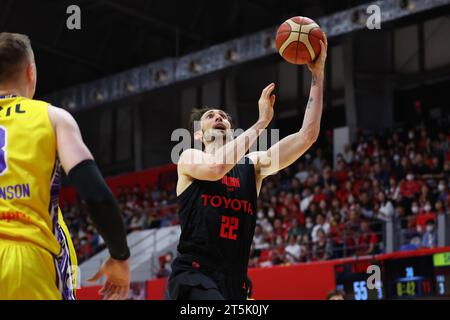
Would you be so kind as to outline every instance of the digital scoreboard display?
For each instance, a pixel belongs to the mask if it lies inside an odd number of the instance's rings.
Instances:
[[[345,298],[352,300],[406,299],[450,299],[450,252],[444,252],[421,256],[378,260],[370,259],[354,261],[335,265],[335,272],[336,288],[345,292]],[[378,273],[377,278],[374,273]],[[373,272],[376,268],[377,272]]]
[[[383,299],[384,295],[382,281],[376,281],[372,276],[374,273],[370,268],[368,273],[368,268],[378,267],[381,273],[381,266],[380,261],[366,260],[364,261],[358,261],[335,265],[335,271],[336,287],[346,293],[346,299],[357,300],[376,300]]]
[[[445,253],[439,253],[433,255],[433,261],[435,281],[435,295],[438,297],[445,297],[450,298],[450,251]]]
[[[424,256],[400,259],[384,260],[384,282],[386,286],[386,295],[388,299],[399,299],[422,298],[435,296],[435,286],[433,264],[433,257],[430,255]]]

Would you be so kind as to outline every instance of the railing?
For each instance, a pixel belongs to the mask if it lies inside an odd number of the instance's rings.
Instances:
[[[368,246],[365,242],[364,244],[359,243],[359,237],[363,235],[360,231],[350,231],[346,228],[342,234],[343,243],[340,249],[334,248],[333,253],[333,258],[339,258],[352,257],[362,255],[360,250]],[[385,253],[386,245],[386,223],[383,221],[373,221],[369,223],[370,231],[367,235],[371,236],[372,234],[376,235],[378,241],[377,242],[374,247],[373,252],[368,254],[371,255]],[[348,243],[353,242],[353,245]]]
[[[149,234],[130,245],[130,251],[132,254],[132,258],[130,266],[132,275],[132,281],[144,281],[150,279],[155,278],[159,268],[158,264],[158,257],[163,254],[167,253],[167,251],[173,251],[173,247],[169,246],[158,251],[157,244],[163,242],[167,239],[174,236],[175,230],[168,232],[162,236],[158,237],[162,229],[154,229],[153,232],[149,232]],[[103,257],[91,262],[88,269],[84,271],[94,274],[101,266],[105,260]],[[152,248],[150,256],[145,256],[145,252],[149,250],[149,247],[146,247],[135,249],[144,242],[149,243]],[[144,256],[144,259],[137,261],[133,259]],[[99,283],[104,283],[105,279],[103,276]],[[82,283],[82,285],[91,285],[93,284]],[[141,267],[144,263],[144,268]]]
[[[328,241],[334,242],[333,245],[332,254],[328,260],[353,257],[372,256],[384,253],[389,253],[409,249],[403,246],[409,243],[407,236],[408,228],[406,228],[408,219],[413,219],[410,217],[404,218],[394,218],[386,221],[378,220],[374,220],[369,223],[370,234],[375,234],[378,240],[373,251],[367,254],[361,252],[361,249],[367,248],[368,243],[361,244],[358,240],[361,234],[358,223],[355,225],[353,230],[351,227],[344,229],[339,235],[341,245],[335,242],[335,236],[328,237]],[[140,278],[151,279],[155,277],[159,269],[158,258],[161,255],[173,250],[175,248],[165,248],[162,250],[158,250],[157,244],[164,241],[173,235],[173,233],[168,233],[159,238],[157,229],[146,237],[135,243],[131,247],[134,256],[144,255],[148,247],[133,251],[133,249],[144,241],[148,241],[149,236],[154,238],[149,242],[152,247],[152,255],[145,260],[149,261],[147,269],[139,271],[144,273]],[[448,230],[450,230],[450,220],[447,214],[441,214],[436,217],[437,247],[441,247],[450,245],[450,236]],[[315,260],[312,254],[313,246],[311,242],[308,248],[308,257],[307,261],[297,261],[293,263],[309,262]],[[103,262],[101,258],[98,263],[99,268]]]
[[[257,266],[269,266],[273,264],[292,264],[302,263],[320,260],[331,260],[345,258],[355,258],[371,256],[397,251],[412,250],[424,248],[422,242],[423,232],[416,235],[418,239],[415,246],[409,245],[411,239],[406,238],[410,230],[407,227],[407,219],[415,219],[415,217],[393,218],[385,221],[381,220],[374,220],[369,223],[370,232],[366,233],[366,235],[376,234],[378,240],[373,251],[369,253],[360,252],[368,247],[370,240],[369,235],[364,243],[359,243],[358,239],[361,234],[358,225],[344,229],[338,234],[328,234],[326,241],[331,242],[332,246],[331,254],[316,256],[313,253],[315,244],[310,242],[306,243],[301,241],[299,243],[304,251],[306,245],[306,255],[301,254],[300,259],[286,259],[287,253],[284,253],[284,262],[276,259],[280,257],[276,246],[269,246],[269,248],[254,249],[252,258],[258,258]],[[439,214],[436,218],[436,222],[435,229],[437,241],[435,247],[444,247],[450,245],[450,223],[449,214]],[[321,254],[327,250],[321,247]],[[335,241],[339,238],[339,242]]]
[[[393,239],[393,251],[398,251],[410,249],[414,249],[416,247],[422,247],[422,237],[425,230],[419,231],[417,230],[416,219],[419,215],[410,216],[393,219],[390,223],[392,223],[394,232]],[[448,231],[450,228],[450,219],[448,218],[448,214],[437,214],[435,222],[434,232],[436,232],[436,247],[448,246],[450,243],[450,235]]]

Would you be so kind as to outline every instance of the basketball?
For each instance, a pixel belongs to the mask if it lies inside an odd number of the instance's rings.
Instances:
[[[287,20],[278,28],[276,38],[276,46],[281,56],[288,62],[294,64],[306,64],[312,62],[319,56],[321,49],[320,40],[324,40],[322,32],[318,24],[313,20],[306,17],[296,16]]]

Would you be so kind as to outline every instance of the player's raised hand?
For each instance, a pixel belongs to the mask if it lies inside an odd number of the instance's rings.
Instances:
[[[275,83],[271,83],[262,90],[261,96],[258,102],[259,108],[259,120],[264,122],[267,124],[269,124],[273,117],[274,112],[273,108],[275,103],[276,97],[276,96],[272,93],[275,87]]]
[[[324,41],[320,40],[321,50],[319,56],[315,61],[307,64],[308,67],[311,72],[316,76],[323,76],[324,72],[327,55],[328,42],[327,39],[326,34],[323,32]]]
[[[130,282],[130,277],[129,264],[128,260],[122,261],[114,259],[110,257],[104,263],[100,268],[100,270],[90,279],[88,281],[94,282],[99,280],[102,276],[106,276],[106,280],[102,288],[99,292],[100,295],[102,295],[104,300],[124,300],[128,297]]]

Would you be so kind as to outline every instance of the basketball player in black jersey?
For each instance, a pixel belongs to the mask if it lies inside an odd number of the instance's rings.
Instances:
[[[207,300],[241,300],[247,298],[248,288],[247,267],[256,221],[256,213],[257,197],[264,178],[288,166],[298,159],[318,139],[322,111],[324,71],[327,49],[327,42],[324,34],[325,42],[321,42],[321,53],[316,61],[307,65],[313,75],[310,94],[301,130],[286,137],[267,150],[246,154],[250,147],[272,120],[275,97],[272,93],[275,87],[273,83],[267,86],[262,92],[259,102],[259,119],[252,127],[233,140],[230,132],[231,126],[229,117],[224,111],[216,109],[207,109],[193,114],[195,120],[200,120],[200,129],[194,133],[194,138],[203,142],[203,150],[189,149],[183,152],[178,163],[178,175],[177,190],[181,231],[177,257],[172,264],[172,273],[169,279],[168,290],[170,299]]]

